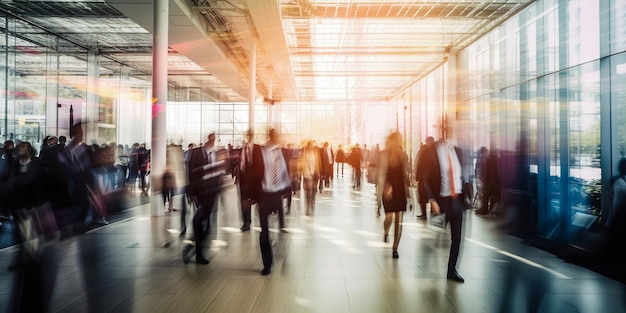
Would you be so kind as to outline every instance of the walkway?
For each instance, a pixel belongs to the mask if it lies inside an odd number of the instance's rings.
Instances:
[[[179,212],[172,216],[150,217],[148,204],[134,207],[127,218],[93,230],[83,235],[52,244],[46,257],[48,282],[54,284],[51,306],[54,312],[350,312],[358,313],[417,312],[626,312],[626,286],[589,270],[562,261],[547,252],[521,244],[519,239],[498,231],[493,221],[467,213],[459,272],[466,278],[463,284],[445,280],[449,240],[447,233],[415,218],[415,211],[406,214],[398,259],[391,259],[391,243],[383,243],[382,218],[377,218],[374,211],[374,187],[364,182],[362,191],[353,191],[348,177],[338,177],[331,187],[319,194],[315,216],[304,216],[298,194],[293,203],[294,209],[287,219],[287,234],[273,229],[275,265],[270,276],[260,276],[262,265],[258,243],[259,234],[258,221],[254,221],[252,231],[241,233],[236,188],[229,183],[220,202],[208,265],[184,264],[180,253],[184,242],[178,237]],[[12,247],[0,250],[0,308],[6,308],[13,295],[16,272],[6,270],[18,248]],[[270,225],[279,226],[275,215]]]

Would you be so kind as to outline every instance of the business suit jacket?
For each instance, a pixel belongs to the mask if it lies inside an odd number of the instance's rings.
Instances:
[[[242,199],[250,199],[256,201],[259,197],[261,182],[263,178],[264,165],[262,160],[261,149],[260,145],[256,144],[252,144],[251,155],[247,156],[251,162],[245,166],[245,170],[238,173],[236,181],[240,186],[241,195]],[[242,158],[239,162],[245,162]]]
[[[423,158],[419,160],[425,162],[423,174],[424,185],[428,199],[434,199],[438,201],[442,198],[440,197],[441,187],[441,171],[437,149],[437,145],[444,144],[446,142],[438,142],[423,151]],[[454,148],[462,168],[462,151],[456,145]],[[462,170],[458,175],[462,175]],[[463,181],[462,176],[461,180]]]
[[[190,156],[188,169],[189,185],[188,191],[191,198],[196,197],[199,205],[210,205],[221,188],[222,176],[225,172],[226,168],[226,157],[216,150],[210,153],[216,153],[215,161],[209,161],[209,156],[205,152],[203,147],[199,147],[192,150]]]

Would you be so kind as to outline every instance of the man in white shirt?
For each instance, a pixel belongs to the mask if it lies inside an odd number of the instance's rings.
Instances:
[[[439,140],[435,145],[433,149],[426,149],[425,160],[427,164],[432,165],[425,169],[424,177],[424,184],[429,201],[431,205],[431,212],[434,214],[445,213],[446,222],[450,222],[451,244],[448,266],[447,279],[459,282],[464,282],[463,277],[457,272],[456,267],[460,250],[460,246],[462,233],[463,212],[466,208],[463,200],[462,185],[463,187],[461,161],[462,158],[460,149],[449,143],[444,140]]]
[[[256,157],[258,158],[253,160],[254,165],[262,166],[262,170],[257,172],[260,176],[256,180],[260,187],[258,203],[259,216],[261,231],[259,242],[263,261],[264,268],[261,272],[262,275],[267,275],[271,273],[271,268],[273,264],[273,253],[269,233],[268,216],[274,212],[278,211],[280,228],[284,228],[284,221],[283,204],[282,200],[286,190],[291,188],[291,182],[288,174],[287,165],[284,158],[281,147],[278,145],[279,141],[279,133],[274,129],[270,129],[269,134],[269,139],[266,144],[261,147],[261,154]],[[257,160],[260,156],[261,160]]]

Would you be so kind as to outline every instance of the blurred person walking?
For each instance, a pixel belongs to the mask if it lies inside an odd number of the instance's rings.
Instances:
[[[241,211],[242,225],[240,229],[243,232],[250,230],[251,220],[251,211],[252,205],[256,203],[258,189],[255,188],[254,183],[255,177],[260,177],[259,171],[260,167],[253,163],[253,160],[259,160],[261,151],[259,145],[254,143],[254,132],[250,128],[245,135],[245,142],[241,149],[241,154],[239,162],[239,166],[235,181],[239,188]]]
[[[189,194],[189,175],[188,177],[189,169],[189,164],[191,153],[197,146],[193,143],[190,143],[187,150],[183,154],[185,183],[184,184],[184,194],[182,198],[181,213],[180,221],[181,227],[180,237],[185,236],[186,232],[187,218],[188,205],[193,205],[191,198]]]
[[[320,156],[312,140],[308,140],[303,150],[298,161],[298,167],[299,171],[302,175],[305,200],[305,204],[306,216],[314,214],[316,193],[316,187],[320,178],[321,166]]]
[[[402,142],[401,135],[397,132],[393,132],[387,138],[386,147],[380,154],[380,158],[378,168],[377,193],[378,201],[382,202],[383,207],[385,211],[384,228],[384,241],[388,243],[389,230],[393,220],[394,225],[394,232],[392,258],[399,258],[398,247],[401,238],[403,213],[406,211],[409,183],[408,175],[409,171],[408,157],[402,148]]]
[[[65,227],[62,231],[61,238],[86,232],[87,220],[91,216],[93,221],[92,206],[93,200],[97,196],[97,192],[95,188],[95,181],[92,170],[92,166],[89,154],[89,148],[83,141],[83,123],[73,124],[71,133],[73,136],[70,142],[64,146],[64,150],[60,155],[60,161],[64,168],[68,185],[68,191],[72,200],[72,208],[62,217]]]
[[[497,207],[499,204],[501,190],[500,185],[499,173],[498,169],[499,157],[496,150],[492,149],[491,151],[484,151],[485,155],[481,159],[481,163],[479,169],[479,176],[482,183],[482,196],[480,209],[476,210],[475,213],[481,215],[495,213],[492,211],[498,211]]]
[[[335,160],[337,164],[336,166],[337,168],[337,176],[339,176],[340,169],[341,167],[341,175],[343,178],[344,170],[344,165],[346,161],[346,157],[343,148],[342,144],[338,145],[338,150],[336,154],[336,158]]]
[[[285,226],[283,211],[283,197],[285,190],[290,189],[291,183],[289,177],[285,160],[279,144],[279,135],[276,129],[270,129],[268,134],[269,140],[261,148],[261,152],[253,162],[256,166],[262,167],[258,171],[259,176],[255,178],[256,186],[260,191],[259,193],[258,206],[261,231],[259,241],[263,263],[262,275],[267,275],[271,273],[271,269],[273,265],[273,255],[271,241],[269,231],[268,216],[274,212],[278,211],[279,215],[279,225],[282,230]]]
[[[462,234],[463,212],[467,207],[463,200],[462,189],[463,184],[461,163],[462,157],[461,150],[457,147],[443,139],[437,141],[432,149],[428,149],[429,152],[425,154],[427,164],[433,164],[424,172],[424,183],[431,208],[431,213],[436,214],[445,213],[445,221],[450,224],[451,242],[447,273],[447,279],[459,282],[464,282],[463,277],[457,272],[456,267],[460,251],[461,238]]]
[[[418,183],[418,198],[421,213],[418,217],[423,220],[427,220],[427,216],[426,209],[427,209],[428,197],[424,183],[424,174],[427,168],[431,167],[434,165],[426,163],[430,160],[425,156],[429,153],[427,150],[432,148],[435,142],[434,137],[430,136],[426,138],[425,144],[421,146],[416,157],[417,162],[415,168],[415,177]]]
[[[353,169],[353,176],[352,174],[353,182],[353,190],[360,190],[361,183],[362,163],[362,154],[361,149],[358,143],[353,148],[350,155],[349,159],[349,163]]]
[[[219,154],[215,142],[216,137],[215,133],[211,133],[203,146],[192,150],[190,157],[188,170],[189,184],[189,194],[197,209],[193,218],[193,222],[195,243],[195,262],[201,264],[208,264],[209,260],[204,255],[204,244],[210,229],[210,216],[217,202],[221,187],[222,177],[226,172],[226,159],[223,155]],[[189,262],[190,258],[189,254],[192,246],[188,245],[184,248],[183,255],[183,259],[185,263]]]
[[[319,148],[320,166],[320,174],[319,187],[320,193],[324,187],[330,187],[330,181],[332,180],[333,168],[334,153],[330,147],[328,142],[324,142],[321,148]]]

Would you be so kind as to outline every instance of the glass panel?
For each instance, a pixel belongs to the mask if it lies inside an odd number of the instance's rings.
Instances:
[[[626,125],[626,53],[621,53],[611,58],[611,110],[612,162],[611,167],[612,171],[611,182],[618,176],[625,177],[624,173],[620,173],[618,169],[618,164],[626,159],[626,131],[624,131],[624,125]],[[615,213],[615,209],[613,205],[615,194],[609,195],[606,199],[611,204],[602,206],[608,211],[603,213],[603,222],[608,221],[608,217]]]
[[[544,86],[546,93],[546,99],[548,107],[548,137],[547,139],[549,147],[549,176],[547,184],[547,189],[548,207],[546,213],[546,224],[547,230],[546,237],[551,238],[555,238],[559,236],[558,231],[560,227],[561,198],[560,193],[561,170],[560,155],[560,104],[558,82],[558,74],[554,74],[546,77],[546,86]]]
[[[570,129],[568,133],[570,137],[570,167],[569,171],[570,177],[569,182],[572,230],[572,241],[578,242],[600,214],[601,187],[600,153],[600,81],[599,62],[595,61],[569,70],[569,92],[568,96]]]
[[[576,65],[599,58],[600,48],[600,36],[599,32],[600,28],[599,21],[599,5],[596,1],[578,0],[573,1],[569,0],[568,5],[569,38],[568,42],[569,62],[570,66]]]
[[[611,53],[618,53],[626,49],[626,0],[611,0],[610,21],[610,35],[611,33],[610,41],[610,45]]]

